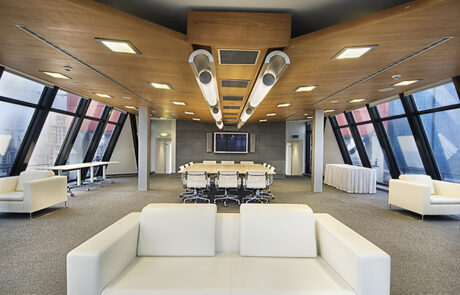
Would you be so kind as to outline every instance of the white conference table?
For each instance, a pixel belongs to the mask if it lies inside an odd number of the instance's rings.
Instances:
[[[325,175],[324,183],[349,193],[376,193],[376,171],[371,168],[356,166],[344,164],[326,164]]]
[[[90,170],[90,181],[92,184],[95,180],[94,169],[96,167],[102,166],[103,172],[102,178],[105,180],[106,178],[106,167],[110,164],[116,164],[120,161],[100,161],[96,162],[92,162],[84,163],[71,164],[54,166],[50,166],[38,167],[34,169],[47,170],[54,170],[58,171],[58,175],[62,175],[62,171],[70,171],[77,170],[77,186],[81,186],[81,178],[82,180],[81,171],[82,169],[89,168]]]
[[[239,174],[245,174],[249,171],[261,171],[266,172],[271,175],[276,174],[276,173],[261,164],[218,164],[220,163],[214,164],[195,163],[191,165],[178,171],[178,173],[185,173],[188,171],[205,171],[210,174],[216,174],[220,171],[238,171]]]

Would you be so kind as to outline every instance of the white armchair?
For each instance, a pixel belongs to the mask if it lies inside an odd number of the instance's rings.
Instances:
[[[33,212],[61,203],[67,203],[67,178],[64,176],[57,176],[51,171],[24,171],[18,176],[0,178],[0,212],[27,213],[31,216]]]
[[[415,175],[408,174],[404,175],[400,175],[399,179],[391,179],[389,185],[389,206],[394,205],[422,215],[422,221],[425,215],[451,215],[460,214],[460,184],[434,180],[428,175]]]

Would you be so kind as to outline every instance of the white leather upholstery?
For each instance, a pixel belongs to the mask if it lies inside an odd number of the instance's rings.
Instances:
[[[18,192],[14,191],[12,192],[4,193],[0,194],[0,201],[23,201],[23,192]]]
[[[228,165],[233,165],[234,163],[234,161],[221,161],[221,164]]]
[[[460,204],[460,198],[456,198],[447,196],[437,195],[431,195],[430,198],[430,203],[433,204]]]
[[[317,257],[315,231],[315,223],[312,210],[307,205],[287,204],[242,204],[240,208],[240,225],[241,229],[240,254],[243,256],[286,257]]]
[[[213,256],[215,253],[215,224],[217,208],[215,204],[150,204],[143,209],[141,214],[138,251],[138,256]]]
[[[207,184],[207,179],[206,172],[204,171],[187,171],[186,176],[186,187],[189,188],[206,188]]]
[[[458,183],[447,182],[443,181],[433,180],[432,182],[434,186],[437,195],[441,195],[443,196],[456,198],[460,198],[460,184]]]
[[[230,253],[240,253],[240,214],[236,213],[217,213],[216,226],[216,252],[221,253],[221,252]]]
[[[238,172],[236,171],[220,171],[218,172],[217,181],[217,187],[220,188],[238,188]]]
[[[23,191],[23,185],[25,182],[29,182],[35,180],[47,178],[51,177],[55,175],[54,172],[45,170],[27,170],[29,171],[24,171],[20,173],[16,189],[16,191]]]
[[[264,189],[267,187],[266,178],[266,172],[262,171],[248,171],[247,173],[246,184],[246,188],[253,189]]]
[[[16,189],[19,177],[17,176],[13,176],[11,177],[4,177],[0,178],[0,194],[3,193],[9,193],[15,191],[16,191]]]
[[[216,161],[210,160],[205,160],[207,161],[203,161],[203,164],[216,164]]]
[[[403,174],[399,176],[399,179],[402,180],[410,182],[415,183],[426,186],[430,188],[430,194],[434,194],[436,193],[433,185],[431,177],[428,175],[408,174]]]

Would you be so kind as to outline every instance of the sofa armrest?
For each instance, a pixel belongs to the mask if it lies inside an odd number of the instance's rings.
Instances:
[[[455,183],[443,181],[433,180],[433,183],[435,190],[436,195],[440,195],[449,197],[460,198],[460,183]]]
[[[129,214],[102,231],[85,242],[67,254],[67,295],[100,295],[103,289],[136,257],[137,252],[139,228],[140,212],[137,212]]]
[[[423,215],[426,210],[430,205],[430,187],[406,181],[401,180],[391,179],[389,185],[389,204],[393,204],[400,207],[411,211]]]
[[[390,294],[390,276],[391,260],[389,255],[366,239],[330,215],[321,213],[315,214],[316,226],[317,243],[319,255],[354,289],[357,295],[371,294],[374,295],[386,295]]]
[[[62,203],[67,201],[67,176],[54,176],[51,177],[35,180],[23,183],[24,200],[28,205],[32,213],[39,210],[45,208],[52,206],[56,204]]]
[[[0,178],[0,193],[4,193],[16,191],[16,189],[19,177],[17,176],[10,176],[12,177],[8,177]]]

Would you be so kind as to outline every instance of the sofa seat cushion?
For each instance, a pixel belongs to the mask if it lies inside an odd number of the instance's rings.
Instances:
[[[353,289],[321,258],[282,258],[244,257],[231,253],[220,253],[213,257],[137,257],[103,290],[102,295],[162,295],[166,294],[183,295],[220,294],[245,295],[251,294],[290,295],[326,294],[331,295],[356,295]]]
[[[213,257],[137,257],[103,290],[102,295],[162,295],[166,294],[183,295],[231,295],[230,280],[230,267],[229,260],[227,256],[219,254]]]
[[[23,201],[23,192],[9,192],[7,193],[0,193],[0,201]]]
[[[23,191],[23,184],[26,182],[34,181],[35,180],[42,179],[55,176],[54,172],[53,171],[41,170],[27,170],[29,171],[24,171],[20,173],[16,189],[16,191]]]
[[[437,195],[431,195],[430,198],[430,203],[433,204],[460,204],[460,198],[451,197],[447,196]]]

